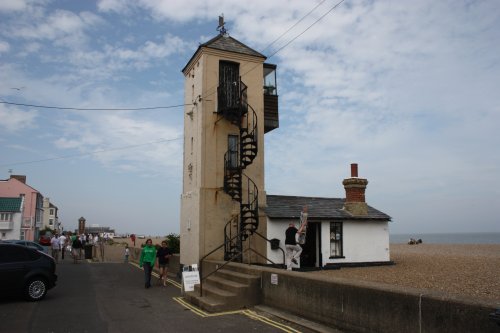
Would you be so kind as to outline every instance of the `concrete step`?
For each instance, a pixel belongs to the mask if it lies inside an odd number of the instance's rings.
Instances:
[[[226,279],[223,278],[219,276],[213,275],[206,279],[205,283],[207,283],[223,290],[224,290],[237,294],[241,294],[245,292],[245,289],[248,289],[248,284],[245,284]]]
[[[238,272],[228,269],[221,269],[214,274],[215,275],[223,279],[229,280],[232,281],[251,286],[255,285],[259,285],[260,279],[260,277],[253,275],[240,272]]]
[[[213,312],[218,312],[227,311],[231,309],[223,302],[214,298],[206,296],[202,297],[198,296],[198,291],[194,292],[187,292],[184,297],[188,302],[201,309],[205,311],[215,313]]]
[[[211,282],[204,281],[203,285],[202,296],[205,297],[205,296],[213,298],[222,301],[227,301],[232,299],[233,298],[237,298],[238,295],[236,293],[225,290],[218,287],[210,283]],[[199,296],[199,285],[195,285],[195,291]]]

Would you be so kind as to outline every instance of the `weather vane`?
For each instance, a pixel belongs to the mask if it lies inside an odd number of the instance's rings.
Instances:
[[[219,31],[220,35],[224,36],[227,35],[227,31],[224,25],[225,25],[224,19],[224,15],[222,13],[219,17],[219,22],[218,26],[216,30]]]

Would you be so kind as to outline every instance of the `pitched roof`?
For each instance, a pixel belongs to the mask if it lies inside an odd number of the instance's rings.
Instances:
[[[2,197],[1,199],[0,197],[0,211],[3,212],[20,212],[21,208],[22,200],[23,199],[19,197],[15,198]]]
[[[293,196],[271,195],[267,195],[267,207],[264,209],[268,217],[272,219],[299,219],[303,206],[308,205],[309,220],[329,219],[342,220],[356,219],[373,220],[391,220],[390,216],[368,205],[368,215],[364,216],[353,216],[343,208],[346,199],[341,198],[329,198],[311,197]]]
[[[200,47],[205,47],[227,51],[232,52],[254,56],[259,57],[266,58],[265,56],[242,43],[232,37],[228,35],[218,35],[212,39],[207,42],[200,45]]]
[[[228,35],[220,35],[221,34],[204,43],[199,45],[197,50],[190,59],[186,65],[182,70],[183,73],[186,68],[191,62],[199,51],[204,47],[209,48],[231,52],[258,57],[266,59],[266,56],[249,47]]]

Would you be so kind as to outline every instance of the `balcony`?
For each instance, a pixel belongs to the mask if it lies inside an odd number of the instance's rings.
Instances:
[[[1,222],[0,223],[0,230],[9,230],[13,229],[14,224],[13,221],[3,221]]]
[[[278,97],[277,91],[276,72],[276,65],[264,63],[264,85],[263,89],[264,95],[264,132],[266,133],[275,129],[279,127]]]

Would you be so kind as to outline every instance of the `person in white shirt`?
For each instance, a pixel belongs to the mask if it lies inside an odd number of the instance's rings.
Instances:
[[[58,262],[58,256],[60,248],[59,239],[58,235],[56,233],[51,239],[51,244],[52,256],[55,260],[57,264]]]
[[[59,242],[61,254],[61,259],[64,260],[64,259],[66,248],[67,239],[65,235],[63,233],[59,238]]]

